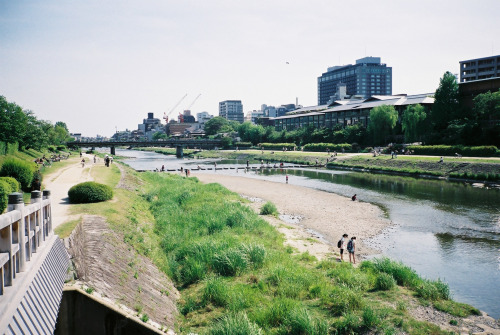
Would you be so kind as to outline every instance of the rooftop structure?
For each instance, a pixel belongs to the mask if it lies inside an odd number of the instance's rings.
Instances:
[[[461,61],[460,62],[460,83],[491,78],[500,77],[500,55],[488,57]]]
[[[368,125],[370,110],[375,107],[383,105],[394,105],[399,114],[409,105],[413,105],[418,104],[429,107],[435,102],[432,94],[408,95],[385,96],[381,95],[373,96],[367,99],[356,99],[335,101],[328,105],[324,105],[305,107],[291,112],[284,116],[273,118],[276,131],[287,130],[293,130],[301,127],[312,126],[316,128],[327,127],[333,127],[338,124],[344,127],[349,125],[360,124],[365,127]]]
[[[392,95],[392,69],[381,62],[381,57],[366,57],[356,60],[356,64],[350,64],[346,65],[329,67],[327,71],[318,78],[318,105],[326,104],[330,101],[335,100],[334,96],[340,94],[351,96],[359,96],[363,98],[367,98],[375,94],[382,95]]]

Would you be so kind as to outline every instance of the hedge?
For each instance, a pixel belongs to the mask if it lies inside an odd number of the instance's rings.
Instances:
[[[8,195],[13,192],[13,191],[9,183],[3,180],[0,180],[0,214],[2,214],[7,207],[8,203]]]
[[[68,192],[69,199],[71,203],[91,203],[100,202],[112,199],[113,195],[113,191],[109,186],[102,184],[94,182],[85,182],[72,186]]]
[[[11,143],[4,142],[0,142],[0,155],[10,155],[15,154],[18,150],[18,144],[17,142]]]
[[[411,150],[414,154],[421,155],[446,156],[453,156],[457,153],[463,156],[474,157],[489,157],[496,156],[498,148],[494,146],[480,146],[470,147],[461,145],[449,146],[445,145],[423,146],[411,146],[407,146],[407,149]]]
[[[304,151],[325,152],[326,152],[329,148],[330,152],[335,151],[342,151],[343,148],[346,151],[351,151],[352,149],[352,145],[346,143],[342,144],[324,143],[312,143],[304,145]]]
[[[286,148],[288,150],[294,150],[295,147],[296,149],[296,144],[294,143],[259,143],[258,146],[264,149],[269,150],[283,150],[283,148]]]
[[[10,185],[11,189],[11,192],[19,192],[20,188],[20,184],[15,178],[11,177],[0,177],[0,181],[2,181]]]
[[[250,142],[237,142],[233,145],[240,148],[248,148],[252,146],[252,143]]]
[[[26,191],[30,191],[30,186],[32,181],[34,172],[36,171],[36,167],[35,163],[29,162],[24,161],[16,158],[8,158],[3,164],[0,170],[0,176],[13,177],[21,184],[21,188]]]

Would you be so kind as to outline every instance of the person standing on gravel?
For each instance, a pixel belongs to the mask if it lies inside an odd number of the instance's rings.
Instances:
[[[346,245],[345,242],[348,237],[348,234],[343,234],[342,238],[338,241],[338,246],[340,250],[340,254],[341,258],[340,260],[342,263],[343,259],[343,256]]]
[[[347,244],[347,250],[349,254],[349,259],[350,263],[356,264],[355,256],[356,242],[356,238],[354,235],[349,241]]]

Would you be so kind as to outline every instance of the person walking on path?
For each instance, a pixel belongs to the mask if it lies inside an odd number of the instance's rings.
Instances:
[[[354,235],[349,241],[347,244],[347,250],[349,254],[349,259],[350,263],[356,264],[355,256],[356,242],[356,238]]]
[[[341,258],[340,260],[342,263],[343,259],[343,256],[346,245],[345,246],[345,241],[348,237],[348,234],[343,234],[342,238],[339,240],[338,245],[338,246],[340,250],[340,254]]]

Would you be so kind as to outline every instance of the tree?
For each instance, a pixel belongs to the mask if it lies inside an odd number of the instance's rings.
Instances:
[[[66,123],[61,121],[57,121],[54,126],[55,127],[61,127],[67,131],[69,133],[68,127],[67,127]]]
[[[218,133],[220,133],[236,131],[237,130],[233,128],[234,125],[229,121],[222,117],[218,116],[211,119],[205,123],[205,125],[204,129],[206,134],[209,135],[214,135]],[[235,121],[232,122],[234,122],[238,125],[240,124],[239,123]]]
[[[500,119],[500,90],[494,93],[488,92],[484,93],[476,96],[473,101],[474,105],[471,118],[477,120],[495,120],[498,122]]]
[[[392,131],[396,124],[398,118],[398,114],[394,107],[394,106],[385,105],[381,105],[373,108],[370,112],[369,119],[368,132],[372,135],[373,143],[376,145],[382,144],[386,141],[388,136],[391,135]]]
[[[404,133],[405,142],[408,143],[414,142],[420,140],[425,133],[425,120],[427,119],[427,115],[424,107],[419,104],[415,105],[409,105],[404,111],[402,117],[402,129]]]
[[[440,132],[447,128],[451,121],[458,119],[461,117],[459,101],[459,90],[456,77],[451,73],[447,71],[440,80],[439,86],[434,95],[435,100],[433,106],[431,114],[431,120],[435,131]]]
[[[152,139],[155,140],[163,139],[167,139],[169,137],[163,132],[158,131],[156,132],[152,135]]]
[[[27,110],[25,113],[27,120],[27,124],[26,129],[23,135],[19,141],[19,147],[26,149],[30,149],[32,148],[39,151],[46,147],[49,143],[49,139],[48,130],[52,130],[53,126],[47,121],[39,121],[36,117],[32,111]]]
[[[8,102],[4,96],[0,96],[0,142],[12,143],[19,142],[24,135],[26,131],[27,123],[27,115],[23,112],[22,107],[18,106],[17,104]]]

